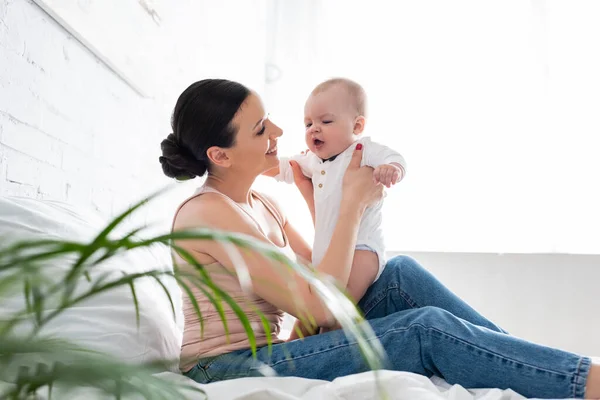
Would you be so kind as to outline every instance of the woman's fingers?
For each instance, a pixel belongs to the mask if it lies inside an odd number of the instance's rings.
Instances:
[[[299,165],[296,161],[291,161],[289,162],[295,177],[299,172],[300,174],[302,173],[301,169]]]
[[[360,168],[360,166],[362,159],[362,155],[363,145],[359,143],[360,144],[357,144],[354,151],[350,162],[348,168],[356,168],[354,169]]]
[[[302,171],[302,170],[299,164],[295,161],[290,161],[290,166],[291,166],[294,178],[294,180],[298,185],[298,182],[310,181],[310,178],[306,177]]]

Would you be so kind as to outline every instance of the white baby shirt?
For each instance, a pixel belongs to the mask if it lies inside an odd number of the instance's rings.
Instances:
[[[338,218],[342,196],[342,180],[348,166],[357,143],[363,144],[363,154],[361,166],[370,166],[374,168],[384,164],[399,163],[406,174],[406,163],[403,157],[397,152],[385,146],[372,141],[368,136],[359,140],[340,154],[332,161],[323,161],[313,153],[302,154],[289,158],[280,158],[280,172],[274,179],[290,183],[294,182],[292,169],[288,161],[293,160],[297,162],[306,176],[312,179],[314,190],[315,214],[315,233],[312,256],[312,265],[319,265],[327,250]],[[362,218],[358,231],[357,246],[362,248],[366,246],[378,254],[379,261],[379,272],[376,279],[380,276],[386,263],[384,241],[382,229],[382,201],[367,208]]]

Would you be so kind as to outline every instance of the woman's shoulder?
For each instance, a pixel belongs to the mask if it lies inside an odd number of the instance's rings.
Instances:
[[[174,218],[174,229],[179,229],[205,227],[225,228],[220,225],[230,225],[222,223],[225,222],[238,212],[223,196],[213,192],[198,193],[184,201],[179,207]]]

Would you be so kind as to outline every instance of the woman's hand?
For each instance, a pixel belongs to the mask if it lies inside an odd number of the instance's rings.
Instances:
[[[307,321],[308,326],[307,326],[299,320],[296,320],[290,336],[287,341],[291,341],[303,338],[314,335],[319,333],[319,328],[315,326],[311,326]]]
[[[290,161],[290,165],[292,169],[294,177],[294,182],[298,189],[302,195],[309,209],[314,223],[315,218],[314,197],[314,190],[312,180],[304,175],[299,165],[296,161]]]
[[[367,207],[375,203],[383,198],[384,190],[384,186],[380,183],[373,182],[373,168],[365,166],[361,168],[360,164],[362,159],[363,144],[358,143],[352,155],[352,158],[344,176],[343,181],[343,190],[342,205],[350,205],[357,206],[362,212]]]
[[[311,179],[305,176],[301,169],[299,165],[296,161],[290,161],[290,165],[292,169],[294,178],[294,183],[302,194],[308,194],[312,199],[313,197],[314,191]]]

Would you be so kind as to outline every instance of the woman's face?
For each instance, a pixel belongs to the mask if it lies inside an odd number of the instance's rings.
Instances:
[[[232,122],[237,128],[237,133],[235,145],[229,149],[232,157],[232,167],[238,172],[242,174],[247,174],[251,173],[258,175],[279,165],[279,160],[277,154],[277,140],[283,134],[282,130],[268,119],[261,100],[255,93],[251,93],[241,106],[234,118]]]

